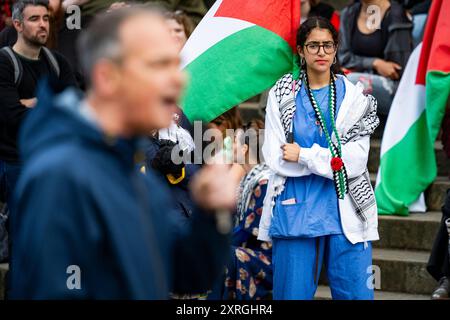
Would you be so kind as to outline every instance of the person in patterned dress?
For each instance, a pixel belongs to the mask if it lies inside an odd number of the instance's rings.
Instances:
[[[252,143],[252,137],[259,137],[259,133],[263,126],[262,121],[253,121],[244,127],[244,131],[239,132],[236,137],[233,148],[235,157],[244,169],[246,174],[241,181],[238,198],[236,226],[233,231],[231,251],[231,259],[227,266],[226,270],[223,299],[256,300],[270,297],[272,289],[272,243],[257,240],[259,224],[268,183],[269,168],[259,158],[258,145],[259,139],[254,139],[256,143]],[[257,148],[252,149],[253,145]]]

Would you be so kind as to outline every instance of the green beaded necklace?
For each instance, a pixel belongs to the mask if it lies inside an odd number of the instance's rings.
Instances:
[[[331,165],[333,172],[333,179],[337,195],[339,199],[344,199],[346,193],[348,193],[348,179],[346,169],[342,159],[342,147],[335,123],[336,107],[336,87],[333,72],[330,76],[329,95],[328,104],[331,120],[332,130],[336,138],[336,143],[333,142],[327,127],[325,118],[323,113],[317,102],[311,89],[310,88],[307,73],[303,71],[303,78],[310,102],[314,110],[316,118],[321,128],[325,135],[332,158],[330,165]]]

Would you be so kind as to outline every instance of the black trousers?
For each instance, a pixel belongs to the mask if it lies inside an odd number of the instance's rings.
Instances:
[[[437,281],[444,276],[450,277],[449,247],[449,237],[445,223],[446,219],[450,218],[450,189],[448,189],[447,194],[444,205],[442,208],[442,212],[443,214],[439,229],[435,239],[429,260],[427,266],[427,270]]]

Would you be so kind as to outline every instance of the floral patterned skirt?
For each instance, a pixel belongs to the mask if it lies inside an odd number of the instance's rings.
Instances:
[[[226,269],[225,285],[223,299],[248,300],[258,300],[271,298],[273,283],[273,272],[271,258],[271,248],[269,247],[265,250],[253,250],[249,248],[239,247],[231,247],[232,258]],[[271,246],[268,242],[266,246]]]

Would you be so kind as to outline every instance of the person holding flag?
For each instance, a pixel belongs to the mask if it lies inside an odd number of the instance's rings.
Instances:
[[[274,289],[273,294],[274,299],[312,299],[317,289],[321,265],[325,262],[333,299],[373,299],[374,293],[369,280],[372,257],[371,242],[379,239],[377,227],[377,209],[367,170],[370,136],[378,125],[379,120],[376,114],[377,102],[372,96],[364,96],[361,85],[354,85],[343,76],[335,74],[332,70],[336,63],[336,52],[338,45],[338,33],[329,21],[319,16],[306,20],[297,31],[297,50],[300,60],[301,71],[299,77],[290,72],[277,81],[270,91],[266,112],[263,156],[273,173],[270,177],[261,220],[258,239],[273,242]]]

